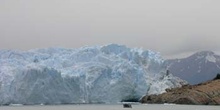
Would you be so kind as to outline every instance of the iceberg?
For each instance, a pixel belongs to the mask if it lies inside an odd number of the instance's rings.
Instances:
[[[0,50],[0,105],[9,104],[53,104],[76,103],[115,103],[128,100],[138,99],[147,94],[158,94],[166,91],[164,89],[182,86],[186,82],[172,75],[166,73],[166,65],[164,65],[164,61],[158,53],[150,50],[145,50],[137,48],[129,48],[123,45],[113,44],[101,46],[87,46],[77,49],[57,48],[35,49],[26,51],[12,50]]]

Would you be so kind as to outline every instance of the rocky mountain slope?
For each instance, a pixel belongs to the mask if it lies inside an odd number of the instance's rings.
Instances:
[[[217,73],[220,73],[220,56],[215,54],[214,52],[208,51],[200,51],[202,52],[198,52],[186,58],[180,59],[175,59],[167,60],[165,61],[168,66],[168,70],[175,76],[187,81],[190,84],[196,84],[210,80],[214,77],[215,77]]]
[[[168,92],[158,95],[151,95],[143,97],[141,101],[143,103],[167,103],[186,104],[194,104],[213,105],[220,105],[220,75],[218,75],[215,80],[210,81],[196,85],[186,85],[180,88],[169,89],[165,90]]]

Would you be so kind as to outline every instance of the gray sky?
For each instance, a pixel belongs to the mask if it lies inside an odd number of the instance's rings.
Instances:
[[[220,0],[0,0],[0,49],[20,49],[25,50],[33,48],[40,48],[58,46],[70,48],[77,48],[86,45],[100,45],[112,43],[117,43],[126,45],[130,47],[141,47],[144,49],[149,49],[160,52],[165,58],[178,57],[193,52],[201,50],[211,50],[216,52],[220,52]]]

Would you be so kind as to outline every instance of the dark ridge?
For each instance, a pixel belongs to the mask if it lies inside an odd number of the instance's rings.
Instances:
[[[219,72],[213,80],[215,80],[220,79],[220,74]]]

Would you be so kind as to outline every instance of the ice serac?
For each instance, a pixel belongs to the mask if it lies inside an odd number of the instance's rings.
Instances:
[[[51,104],[74,103],[115,103],[128,100],[136,100],[147,94],[158,94],[164,92],[166,88],[171,88],[180,86],[185,83],[185,82],[176,77],[166,73],[166,66],[165,68],[164,63],[159,54],[149,50],[145,51],[137,48],[129,48],[123,45],[112,44],[103,46],[84,47],[77,49],[53,48],[29,50],[30,51],[0,50],[0,104]]]

